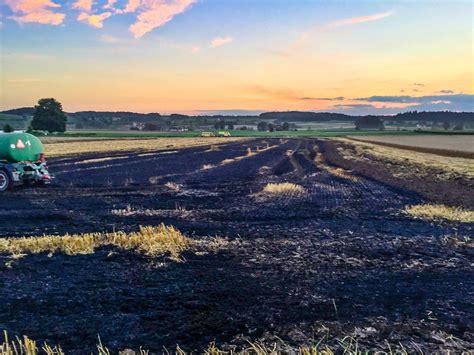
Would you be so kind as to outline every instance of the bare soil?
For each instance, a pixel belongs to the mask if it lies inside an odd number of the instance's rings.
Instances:
[[[421,135],[423,136],[363,136],[349,137],[351,140],[369,143],[374,143],[387,147],[404,149],[423,153],[427,153],[450,157],[457,157],[470,159],[474,159],[474,136],[470,135],[462,136],[451,136],[439,135],[427,136]]]
[[[61,345],[67,352],[81,354],[94,350],[98,334],[104,344],[115,350],[141,347],[160,353],[179,344],[184,350],[202,351],[212,340],[224,348],[248,345],[247,341],[277,342],[283,350],[322,341],[338,348],[337,340],[347,335],[354,336],[362,348],[388,350],[387,342],[410,351],[474,350],[474,270],[474,249],[463,238],[472,235],[472,224],[422,221],[410,218],[401,212],[405,205],[425,202],[419,191],[395,184],[383,174],[373,175],[367,167],[349,166],[361,178],[356,182],[332,175],[314,162],[316,146],[328,162],[350,164],[338,158],[335,144],[325,140],[260,140],[222,145],[218,151],[203,147],[145,154],[119,152],[113,160],[100,160],[114,155],[92,154],[52,160],[49,166],[57,178],[53,186],[37,189],[19,189],[0,196],[0,236],[41,235],[120,230],[131,231],[142,225],[172,224],[204,246],[210,244],[209,235],[226,238],[215,250],[190,251],[184,254],[186,262],[176,263],[165,259],[151,259],[131,253],[102,249],[89,256],[44,255],[26,256],[7,266],[9,257],[0,255],[0,327],[13,335],[26,334],[35,339]],[[268,182],[298,183],[308,191],[304,197],[259,198],[258,194]],[[257,147],[276,146],[252,156],[219,165],[224,160],[245,156],[249,146],[254,152]],[[111,212],[120,209],[154,212],[124,217]],[[178,192],[166,187],[166,181],[179,184]],[[217,167],[202,170],[206,163]],[[383,172],[383,164],[375,165]]]
[[[368,136],[353,136],[348,138],[375,143],[382,143],[393,144],[409,148],[422,148],[457,152],[474,153],[474,135],[450,135],[446,134],[440,135],[441,134],[429,135],[424,134],[420,135],[410,135],[406,136],[398,135]]]

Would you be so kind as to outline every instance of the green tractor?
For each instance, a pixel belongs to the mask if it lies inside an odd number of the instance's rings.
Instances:
[[[39,139],[31,134],[14,132],[15,133],[0,133],[0,193],[4,192],[16,185],[24,184],[28,185],[39,184],[49,184],[52,178],[48,171],[45,159],[43,145]]]

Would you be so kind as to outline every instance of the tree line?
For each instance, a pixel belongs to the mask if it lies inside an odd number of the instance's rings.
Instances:
[[[145,130],[166,130],[176,125],[192,128],[202,126],[212,126],[215,130],[234,129],[236,125],[257,125],[257,129],[261,131],[276,131],[280,130],[287,131],[295,128],[294,122],[313,122],[346,121],[354,122],[356,129],[384,129],[384,119],[393,123],[402,122],[431,122],[441,124],[444,129],[462,129],[465,125],[474,126],[474,112],[428,111],[411,111],[391,116],[368,115],[364,116],[353,116],[339,113],[290,111],[286,112],[266,112],[256,116],[241,116],[207,115],[190,116],[181,114],[173,114],[165,116],[158,113],[138,113],[122,111],[82,111],[68,114],[63,111],[62,103],[53,98],[45,98],[39,100],[34,108],[27,107],[4,111],[5,114],[28,116],[33,116],[29,130],[42,130],[52,132],[65,132],[68,116],[76,124],[76,128],[109,128],[115,125],[124,125],[132,123],[143,123]],[[4,132],[13,131],[12,125],[5,125]]]

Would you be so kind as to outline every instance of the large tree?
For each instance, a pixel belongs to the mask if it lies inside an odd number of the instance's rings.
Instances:
[[[9,124],[5,124],[3,128],[3,132],[8,133],[14,132],[14,128]]]
[[[36,104],[33,119],[31,125],[34,130],[45,130],[51,132],[64,132],[66,128],[67,117],[63,110],[62,104],[53,98],[44,98],[39,100],[37,106]]]
[[[356,130],[371,129],[385,130],[384,129],[384,124],[383,120],[379,117],[375,116],[369,116],[362,116],[358,117],[355,121],[355,126]]]
[[[268,123],[264,121],[260,121],[257,126],[258,131],[267,131],[268,129]]]

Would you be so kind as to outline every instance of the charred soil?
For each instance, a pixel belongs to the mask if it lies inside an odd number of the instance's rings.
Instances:
[[[363,349],[387,349],[387,342],[411,350],[474,350],[473,300],[474,296],[473,248],[466,238],[472,235],[472,223],[430,222],[411,218],[402,212],[404,206],[426,202],[421,194],[394,183],[383,174],[369,175],[367,167],[358,169],[339,159],[334,144],[319,140],[259,140],[221,145],[218,149],[198,148],[152,153],[120,152],[115,155],[91,154],[52,160],[49,169],[57,176],[53,186],[37,189],[19,189],[0,196],[0,236],[11,237],[110,231],[136,231],[140,225],[172,224],[201,246],[184,253],[185,262],[177,263],[164,258],[157,259],[104,248],[88,255],[69,256],[60,254],[26,256],[12,262],[8,255],[0,255],[0,328],[8,331],[11,336],[25,334],[37,340],[61,345],[65,351],[79,354],[94,350],[98,334],[103,343],[113,349],[144,347],[156,353],[179,344],[185,350],[202,350],[213,340],[222,347],[246,346],[248,340],[284,344],[285,348],[321,341],[337,347],[337,339],[347,335],[354,336]],[[301,186],[304,192],[297,195],[268,196],[262,193],[267,183],[290,182]],[[353,171],[354,179],[333,173],[322,164],[340,165]],[[325,160],[317,159],[318,151]]]

